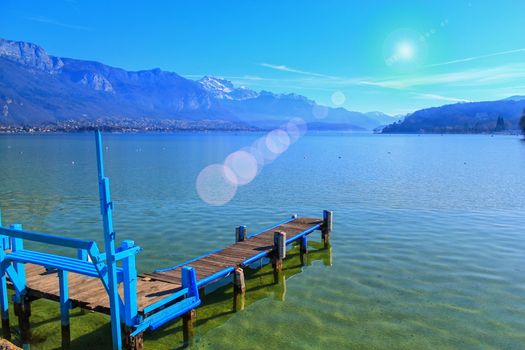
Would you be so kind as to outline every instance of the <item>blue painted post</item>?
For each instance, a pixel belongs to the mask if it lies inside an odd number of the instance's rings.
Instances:
[[[184,266],[181,271],[182,277],[182,284],[183,288],[187,288],[188,292],[187,297],[190,298],[190,297],[199,298],[199,294],[197,285],[196,272],[194,268],[189,266]],[[190,342],[194,335],[194,326],[196,319],[196,311],[197,310],[193,309],[188,312],[182,316],[183,322],[183,340],[186,347]]]
[[[2,325],[2,337],[7,340],[11,340],[11,334],[9,320],[9,310],[8,297],[6,275],[4,270],[0,269],[0,302]],[[3,261],[5,256],[4,251],[9,248],[6,243],[9,241],[7,236],[0,236],[0,266],[3,266]],[[2,225],[1,210],[0,212],[0,228]]]
[[[137,294],[136,290],[137,284],[137,276],[135,260],[135,254],[131,254],[122,260],[123,275],[125,315],[125,324],[128,326],[134,326],[138,312],[137,301]],[[132,248],[136,245],[133,240],[126,240],[121,243],[122,251]]]
[[[77,252],[77,258],[80,260],[84,261],[88,261],[88,254],[86,250],[84,249],[78,249]]]
[[[20,263],[14,263],[14,267],[16,272],[17,272],[18,278],[22,283],[25,287],[26,281],[25,268],[24,264]],[[21,250],[24,248],[23,244],[23,240],[20,238],[12,238],[12,250],[13,252]],[[15,292],[15,302],[20,303],[23,297],[22,293]],[[15,230],[22,230],[22,224],[14,224],[9,227]]]
[[[14,301],[15,301],[14,308],[15,313],[18,318],[18,322],[20,331],[20,335],[23,349],[26,350],[30,349],[31,333],[30,324],[31,306],[30,301],[26,296],[25,290],[26,282],[25,265],[22,263],[14,263],[14,268],[16,272],[18,280],[23,287],[22,291],[15,290]],[[23,240],[20,238],[12,238],[12,252],[23,250]],[[22,225],[18,224],[14,224],[9,227],[14,230],[22,230]]]
[[[239,242],[244,241],[247,235],[247,230],[246,226],[240,226],[236,227],[236,243]]]
[[[196,272],[194,268],[190,266],[183,266],[182,271],[181,269],[182,280],[182,284],[183,288],[188,288],[188,297],[198,297],[198,289],[197,285]]]
[[[68,283],[68,272],[63,270],[58,270],[59,283],[60,299],[61,326],[61,341],[62,349],[70,349],[70,322],[69,311],[71,307],[71,303],[69,298]]]
[[[122,350],[121,327],[120,321],[119,298],[117,280],[117,269],[115,257],[115,233],[113,229],[112,214],[112,203],[110,195],[109,179],[104,175],[103,153],[101,135],[100,131],[96,131],[96,139],[97,161],[99,188],[100,203],[103,222],[105,250],[106,252],[106,261],[108,269],[108,278],[111,321],[113,348],[115,350]]]

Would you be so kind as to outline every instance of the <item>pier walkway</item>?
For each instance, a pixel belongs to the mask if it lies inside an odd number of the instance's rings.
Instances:
[[[24,348],[29,348],[31,337],[30,318],[32,301],[41,298],[60,302],[62,333],[62,349],[70,349],[69,309],[76,307],[109,314],[111,319],[113,349],[143,349],[143,331],[152,331],[182,316],[184,341],[188,342],[192,335],[197,309],[201,303],[201,296],[206,286],[233,275],[234,299],[246,293],[244,268],[266,258],[273,264],[275,281],[282,269],[288,246],[296,242],[300,245],[301,261],[307,252],[307,236],[319,229],[325,246],[329,245],[332,222],[332,212],[324,210],[322,219],[296,216],[275,225],[261,232],[249,235],[246,226],[238,226],[235,231],[235,243],[183,263],[137,276],[134,257],[142,249],[132,241],[123,241],[117,248],[112,223],[113,204],[110,197],[109,180],[104,174],[101,135],[97,132],[97,155],[101,212],[103,220],[105,252],[100,252],[96,242],[92,241],[26,231],[17,223],[4,228],[0,219],[0,301],[3,337],[10,340],[11,334],[7,288],[14,289],[13,301]],[[24,240],[75,249],[77,257],[63,256],[24,248]]]

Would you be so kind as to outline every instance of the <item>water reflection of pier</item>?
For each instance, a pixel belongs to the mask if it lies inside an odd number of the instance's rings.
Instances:
[[[203,303],[199,309],[199,316],[196,321],[195,335],[202,334],[200,329],[207,330],[225,322],[238,313],[248,308],[253,304],[263,299],[272,298],[285,303],[287,290],[287,280],[303,272],[316,262],[328,267],[332,267],[332,245],[328,242],[309,240],[307,252],[301,252],[301,244],[297,243],[287,251],[287,255],[282,270],[275,272],[270,259],[263,259],[244,269],[245,279],[245,286],[244,293],[235,282],[235,277],[226,278],[210,285],[200,292]],[[165,327],[147,335],[146,340],[157,340],[184,331],[184,325],[180,323],[175,327]],[[190,344],[200,337],[196,336],[190,340]]]

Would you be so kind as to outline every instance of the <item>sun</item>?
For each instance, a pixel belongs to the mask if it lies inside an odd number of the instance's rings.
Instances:
[[[400,42],[397,46],[396,51],[396,56],[400,59],[408,61],[414,58],[415,50],[414,46],[411,42],[405,41],[404,42]]]

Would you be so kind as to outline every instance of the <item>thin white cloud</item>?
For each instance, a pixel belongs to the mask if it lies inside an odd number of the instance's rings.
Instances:
[[[445,62],[437,63],[428,65],[425,67],[435,67],[448,65],[460,63],[468,62],[480,59],[493,57],[497,56],[513,54],[518,53],[525,52],[525,48],[519,48],[521,49],[516,49],[512,50],[502,51],[494,53],[476,56],[469,57],[461,59],[453,60]]]
[[[476,69],[460,71],[448,73],[434,74],[430,74],[413,77],[399,77],[390,79],[376,80],[370,79],[361,81],[360,84],[395,89],[402,89],[413,88],[419,86],[430,86],[454,84],[454,86],[478,86],[499,83],[507,83],[525,78],[525,65],[510,65],[481,69]]]
[[[450,97],[437,94],[425,93],[411,93],[419,98],[420,98],[432,100],[446,101],[451,102],[470,102],[472,101],[466,99],[460,98]]]
[[[260,63],[261,66],[275,70],[293,73],[310,76],[314,77],[318,77],[332,79],[338,80],[343,78],[328,75],[314,72],[305,71],[293,68],[283,65],[278,65],[266,63]]]
[[[93,30],[92,28],[84,26],[70,24],[62,22],[50,18],[39,16],[35,16],[37,17],[25,17],[27,20],[40,23],[52,25],[70,29],[80,30],[84,30],[88,31]]]

